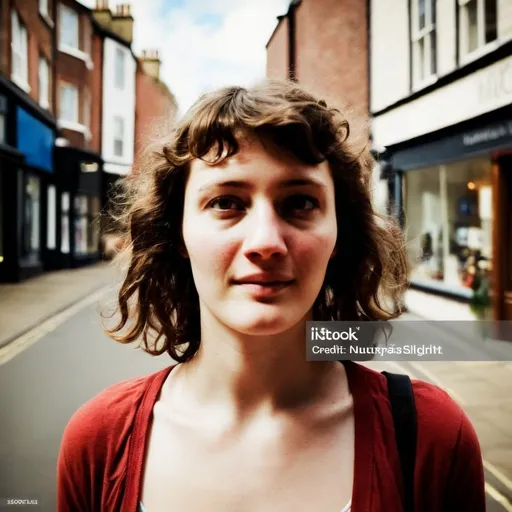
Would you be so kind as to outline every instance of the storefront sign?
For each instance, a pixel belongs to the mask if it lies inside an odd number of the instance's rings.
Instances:
[[[469,147],[475,146],[483,143],[496,142],[506,139],[512,136],[512,121],[501,123],[466,133],[462,134],[462,141],[464,146]]]
[[[54,131],[49,127],[18,106],[17,109],[17,148],[25,155],[27,164],[49,172],[53,172],[53,152],[55,137]]]
[[[472,119],[512,104],[512,56],[503,59],[453,82],[378,116],[373,119],[372,128],[374,143],[380,146],[389,147]]]
[[[487,70],[483,69],[479,78],[478,99],[481,104],[493,103],[497,101],[503,101],[510,102],[512,98],[512,60],[507,60]]]
[[[392,153],[392,164],[394,169],[409,170],[419,169],[432,165],[436,165],[471,156],[475,156],[480,153],[486,153],[503,148],[512,148],[512,118],[489,124],[475,129],[457,133],[440,139],[406,148]]]

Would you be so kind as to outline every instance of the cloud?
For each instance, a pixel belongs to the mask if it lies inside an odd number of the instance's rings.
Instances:
[[[181,115],[202,92],[226,85],[248,85],[265,77],[266,56],[265,46],[277,23],[276,17],[286,12],[290,0],[132,0],[132,10],[135,21],[133,49],[138,54],[143,49],[159,49],[162,59],[161,78],[176,96]],[[80,0],[91,8],[95,0]]]

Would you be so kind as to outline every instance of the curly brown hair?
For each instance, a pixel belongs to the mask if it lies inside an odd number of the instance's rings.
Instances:
[[[175,128],[156,149],[148,151],[129,181],[128,201],[125,216],[128,242],[127,247],[128,269],[118,295],[119,323],[105,332],[118,342],[129,343],[142,337],[142,348],[150,354],[159,355],[166,352],[177,362],[187,361],[196,353],[201,341],[199,300],[189,261],[185,256],[181,229],[183,217],[184,197],[190,163],[193,159],[205,159],[214,164],[237,153],[242,137],[249,136],[268,141],[306,163],[312,165],[327,161],[333,176],[338,231],[336,251],[328,265],[324,282],[313,308],[313,319],[318,320],[358,320],[385,321],[398,317],[402,312],[401,303],[407,280],[408,269],[402,230],[392,217],[375,213],[371,197],[371,178],[374,162],[368,147],[368,136],[363,148],[358,150],[351,139],[349,123],[341,113],[293,82],[267,80],[250,88],[228,87],[201,96]]]

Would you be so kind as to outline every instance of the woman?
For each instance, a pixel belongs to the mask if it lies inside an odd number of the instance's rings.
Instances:
[[[63,511],[182,512],[251,511],[402,511],[404,489],[386,381],[384,375],[355,362],[309,362],[305,356],[305,322],[309,320],[390,320],[401,313],[386,309],[388,299],[399,302],[406,283],[406,265],[400,231],[374,214],[370,194],[371,158],[367,150],[357,150],[349,137],[349,125],[340,114],[292,83],[268,82],[249,88],[227,88],[202,96],[159,150],[152,152],[133,179],[133,200],[127,213],[130,240],[129,267],[119,295],[120,323],[108,333],[118,341],[128,344],[142,337],[146,351],[156,355],[166,352],[178,363],[154,374],[113,385],[77,410],[65,430],[58,462],[58,510]],[[479,444],[468,418],[446,393],[431,384],[414,381],[414,395],[417,411],[417,444],[414,496],[417,511],[484,511],[483,471]]]

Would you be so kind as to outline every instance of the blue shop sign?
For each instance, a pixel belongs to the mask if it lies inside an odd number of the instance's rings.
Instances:
[[[31,165],[51,173],[53,172],[53,154],[55,139],[55,135],[53,130],[18,106],[17,109],[17,148],[25,155],[27,164]]]

